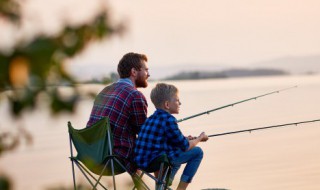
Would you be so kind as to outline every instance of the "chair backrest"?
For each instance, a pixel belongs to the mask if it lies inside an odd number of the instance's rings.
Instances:
[[[77,156],[74,158],[80,161],[91,171],[96,174],[100,175],[108,159],[114,156],[112,151],[113,147],[113,137],[111,133],[109,120],[106,116],[97,122],[93,125],[89,127],[82,129],[74,129],[69,121],[68,124],[68,128],[70,137],[74,146],[77,151]],[[115,163],[114,167],[115,169],[115,174],[119,174],[125,172],[120,166]],[[104,175],[112,175],[110,167],[107,167],[103,174]]]

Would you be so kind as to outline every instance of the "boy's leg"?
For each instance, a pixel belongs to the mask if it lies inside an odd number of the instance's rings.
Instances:
[[[173,167],[170,178],[172,181],[174,177],[181,164],[187,163],[185,168],[181,177],[181,181],[183,182],[190,183],[196,172],[200,164],[203,157],[203,152],[201,148],[199,147],[195,147],[190,150],[186,152],[183,152],[179,157],[174,160],[172,160],[170,161]]]
[[[180,180],[179,186],[178,184],[177,190],[186,190],[186,189],[189,184],[190,183],[188,183],[181,181]]]
[[[172,168],[171,173],[169,179],[169,183],[168,181],[169,186],[171,186],[174,178],[178,170],[180,169],[181,163],[180,164],[176,162],[173,164],[171,161]]]

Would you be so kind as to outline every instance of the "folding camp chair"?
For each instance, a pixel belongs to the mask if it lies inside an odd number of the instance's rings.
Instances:
[[[141,169],[142,173],[141,178],[143,174],[145,174],[155,181],[156,185],[155,188],[157,190],[162,190],[171,189],[167,186],[171,185],[169,179],[171,172],[171,166],[167,157],[166,154],[163,154],[152,161],[147,168],[143,169]],[[154,173],[152,172],[158,172],[158,176],[156,177],[150,174],[150,173]]]
[[[102,176],[112,176],[114,188],[116,190],[115,174],[116,175],[126,172],[130,174],[123,164],[123,159],[113,154],[113,137],[111,133],[109,120],[106,116],[88,128],[80,129],[74,129],[69,121],[68,123],[68,127],[70,143],[70,151],[71,155],[70,159],[72,163],[72,169],[74,188],[76,190],[76,182],[74,165],[76,165],[91,185],[92,189],[96,190],[98,186],[104,189],[109,189],[100,182]],[[142,171],[141,175],[134,174],[132,177],[135,185],[134,189],[144,189],[148,190],[150,189],[140,178],[145,174],[155,181],[156,185],[156,190],[160,190],[167,189],[168,179],[171,169],[169,162],[165,154],[161,156],[153,161],[150,168],[146,171]],[[158,177],[155,177],[147,172],[153,172],[155,171],[159,171]],[[74,156],[73,151],[73,145],[77,152],[77,156]],[[93,174],[99,175],[97,179]]]

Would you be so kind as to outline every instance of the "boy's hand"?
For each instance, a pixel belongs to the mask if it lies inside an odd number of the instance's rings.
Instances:
[[[190,135],[186,138],[189,140],[193,140],[197,138],[198,137],[195,137]]]
[[[205,132],[202,132],[199,136],[201,142],[205,142],[209,139],[207,135],[206,136]]]

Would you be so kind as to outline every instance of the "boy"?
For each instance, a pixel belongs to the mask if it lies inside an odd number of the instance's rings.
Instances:
[[[151,100],[155,106],[156,110],[153,115],[150,116],[141,127],[136,143],[135,152],[135,161],[138,167],[142,169],[147,168],[150,163],[156,158],[162,154],[166,154],[173,168],[170,177],[170,181],[172,181],[176,173],[182,164],[186,163],[186,166],[181,177],[177,190],[185,190],[197,171],[203,157],[203,153],[201,148],[196,146],[199,142],[208,140],[208,136],[203,132],[197,137],[185,137],[178,127],[176,118],[171,114],[179,114],[180,100],[179,102],[178,90],[175,86],[163,83],[159,83],[151,90]]]

